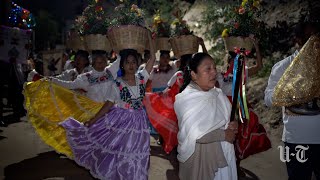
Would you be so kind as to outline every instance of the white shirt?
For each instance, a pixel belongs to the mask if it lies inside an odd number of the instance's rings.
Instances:
[[[51,80],[57,84],[69,89],[82,89],[86,91],[86,96],[91,99],[97,102],[104,102],[108,100],[111,101],[114,99],[111,97],[112,93],[111,93],[114,80],[117,76],[117,72],[119,68],[120,58],[119,58],[110,66],[106,67],[104,71],[100,72],[99,72],[95,70],[94,69],[86,73],[81,74],[73,81],[65,81],[55,78]]]
[[[79,73],[76,69],[77,68],[70,69],[63,72],[61,72],[63,73],[57,76],[55,76],[55,78],[66,81],[72,81],[76,79],[78,75],[83,73],[91,71],[93,68],[90,66],[88,66],[84,68],[82,72]]]
[[[181,78],[183,82],[183,72],[181,71],[177,71],[171,78],[168,82],[167,85],[168,87],[172,87],[177,81],[178,79],[178,84],[180,81]],[[179,84],[180,85],[178,86],[182,86],[182,84]]]
[[[117,80],[116,81],[121,84],[121,88],[127,87],[131,96],[131,98],[129,98],[133,101],[136,101],[142,104],[143,96],[144,98],[144,92],[141,98],[140,92],[141,88],[139,86],[140,84],[144,86],[145,89],[145,85],[149,77],[149,74],[146,69],[143,69],[136,74],[136,86],[129,86],[126,82],[121,79],[123,78],[117,78]],[[113,83],[112,93],[111,97],[113,98],[112,101],[113,102],[115,103],[117,107],[119,107],[127,109],[131,109],[132,107],[131,105],[129,108],[129,103],[125,101],[121,98],[120,89],[117,85],[116,83]],[[142,75],[143,79],[144,80],[140,80],[139,78],[139,74]]]
[[[320,144],[320,135],[319,131],[320,127],[320,115],[310,116],[298,115],[300,116],[291,116],[285,113],[285,109],[286,108],[282,107],[283,119],[284,126],[282,138],[282,141],[289,143],[300,144]],[[298,52],[297,50],[294,54],[275,64],[272,69],[268,82],[268,86],[266,87],[264,100],[267,106],[272,106],[272,99],[275,87],[287,68],[291,63],[294,59]]]
[[[176,73],[177,69],[176,65],[176,61],[175,61],[171,63],[170,64],[172,68],[166,73],[162,72],[155,72],[156,69],[158,69],[158,66],[154,66],[153,71],[151,73],[149,78],[152,82],[152,88],[166,88],[167,86],[168,81],[170,80],[172,76]]]
[[[38,74],[38,71],[37,73],[35,69],[33,69],[33,70],[29,72],[27,79],[27,82],[31,82],[32,81],[34,76]]]
[[[72,64],[71,65],[72,60],[68,59],[65,64],[63,70],[65,71],[66,70],[73,69],[74,68]]]

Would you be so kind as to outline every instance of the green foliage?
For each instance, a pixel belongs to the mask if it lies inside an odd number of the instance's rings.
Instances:
[[[151,22],[153,21],[152,16],[157,13],[157,11],[160,11],[160,15],[162,19],[166,22],[172,22],[174,18],[172,15],[172,12],[175,6],[174,5],[171,0],[146,0],[142,7],[144,10],[145,8],[146,17],[150,17],[151,18],[146,20],[149,22]]]
[[[231,7],[233,8],[229,9],[229,12],[226,17],[227,24],[226,29],[227,27],[229,36],[242,36],[247,37],[251,34],[256,35],[257,33],[257,27],[259,23],[258,24],[257,18],[260,14],[261,12],[259,8],[259,0],[243,0],[241,4],[241,5],[233,6]]]
[[[111,19],[112,19],[110,23],[111,26],[128,25],[135,25],[142,26],[146,26],[144,16],[144,11],[134,4],[130,5],[130,3],[126,2],[122,4],[121,4],[114,9],[114,13],[111,15]]]
[[[225,27],[225,16],[231,7],[228,5],[227,5],[223,7],[220,6],[216,3],[211,1],[209,2],[208,3],[208,7],[203,13],[203,18],[201,22],[200,23],[207,28],[206,38],[211,39],[215,39],[221,35],[221,33]]]
[[[224,43],[222,39],[220,38],[216,40],[215,44],[209,51],[209,53],[215,61],[215,64],[219,66],[223,66],[224,65],[224,61],[223,60],[225,56],[224,45]]]
[[[92,0],[89,5],[85,8],[81,16],[78,16],[75,23],[75,27],[81,35],[94,34],[106,34],[108,26],[109,26],[109,19],[107,16],[106,10],[103,7],[100,1],[95,2],[97,1]]]
[[[158,10],[153,19],[152,31],[154,35],[155,34],[158,37],[170,37],[171,29],[170,24],[162,19],[161,16],[160,10],[159,12]]]
[[[188,35],[192,35],[193,33],[193,31],[191,31],[189,26],[187,24],[185,20],[183,20],[183,16],[184,16],[186,12],[182,12],[180,9],[176,9],[176,11],[172,14],[177,18],[172,22],[173,26],[171,34],[171,36],[175,36]]]

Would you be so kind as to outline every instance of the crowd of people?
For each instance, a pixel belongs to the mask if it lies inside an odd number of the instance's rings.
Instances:
[[[217,72],[215,61],[207,52],[202,39],[198,38],[203,51],[192,54],[185,54],[173,62],[170,58],[170,51],[161,50],[158,65],[155,56],[156,50],[150,36],[150,49],[145,51],[143,58],[135,49],[124,49],[118,52],[114,52],[112,58],[108,58],[105,52],[97,51],[90,54],[82,49],[73,54],[63,54],[64,71],[60,75],[52,76],[43,76],[43,71],[35,63],[27,78],[28,84],[25,89],[39,87],[43,83],[56,84],[47,88],[48,93],[37,94],[37,98],[30,98],[35,95],[31,93],[24,94],[30,99],[30,104],[44,103],[49,110],[42,112],[40,108],[37,112],[29,106],[25,106],[29,116],[38,120],[33,124],[38,130],[46,126],[53,127],[45,117],[49,115],[62,113],[64,117],[56,121],[54,128],[46,128],[46,136],[41,135],[45,142],[56,141],[61,143],[49,144],[59,152],[62,146],[69,147],[66,154],[78,164],[88,169],[94,177],[101,179],[148,179],[148,171],[150,164],[150,134],[159,134],[159,142],[167,154],[176,149],[178,153],[179,169],[179,176],[181,180],[208,179],[220,180],[225,179],[234,180],[243,175],[240,166],[240,161],[253,154],[271,149],[271,143],[253,108],[248,103],[250,120],[245,119],[242,124],[239,116],[234,120],[230,120],[232,98],[233,94],[233,68],[234,60],[239,54],[229,51],[225,57],[226,68],[224,72]],[[318,154],[320,142],[317,132],[319,125],[319,114],[292,116],[287,114],[285,106],[283,112],[284,129],[282,141],[292,150],[298,145],[310,146],[307,156],[309,160],[307,165],[294,160],[287,163],[287,167],[289,179],[311,179],[312,171],[319,180],[320,158]],[[279,62],[273,67],[265,93],[265,101],[267,106],[272,106],[274,88],[285,71],[299,51],[298,49],[293,55]],[[316,24],[303,22],[297,29],[295,39],[302,47],[311,35],[319,36],[319,28]],[[256,54],[255,65],[244,68],[246,80],[257,73],[263,66],[258,40],[251,36]],[[54,104],[46,103],[43,99],[50,98],[49,94],[59,100]],[[84,107],[81,103],[95,108],[95,112],[85,116],[80,113],[85,113],[90,107]],[[66,93],[75,99],[67,102],[62,106]],[[78,96],[84,97],[80,104]]]

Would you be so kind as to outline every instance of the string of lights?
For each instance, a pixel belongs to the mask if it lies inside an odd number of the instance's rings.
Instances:
[[[8,20],[10,26],[25,29],[32,29],[36,24],[34,16],[30,12],[29,10],[25,9],[13,2],[12,1],[11,10]]]

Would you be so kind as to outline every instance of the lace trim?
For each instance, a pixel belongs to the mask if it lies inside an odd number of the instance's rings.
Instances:
[[[136,130],[138,129],[128,128],[125,129],[121,128],[117,128],[110,126],[106,125],[106,127],[105,125],[106,129],[110,129],[114,131],[117,131],[125,133],[128,132],[132,132],[139,133],[144,132],[149,133],[149,130],[148,129]]]
[[[131,160],[141,161],[141,157],[140,158],[140,159],[137,157],[141,156],[147,156],[148,160],[149,158],[150,152],[146,153],[123,153],[125,152],[107,150],[107,149],[98,144],[97,144],[88,137],[90,136],[87,136],[88,138],[90,141],[94,142],[95,146],[95,147],[92,147],[92,149],[96,149],[96,147],[101,148],[104,151],[102,152],[107,152],[111,154],[117,154],[129,157],[128,161]],[[82,166],[89,170],[93,177],[100,179],[110,179],[110,176],[104,176],[98,171],[94,172],[91,167],[79,161],[79,159],[75,158],[74,157],[74,161],[81,166]],[[70,136],[67,133],[67,138],[70,146],[73,151],[76,149],[83,149],[81,148],[75,148],[75,146],[74,141],[72,141]],[[90,153],[91,157],[95,160],[95,165],[94,163],[95,169],[99,169],[98,162],[98,157],[94,156],[94,151]],[[119,165],[126,161],[123,160],[115,164],[113,167],[114,170],[110,172],[114,172]],[[141,170],[144,175],[148,176],[148,170],[143,168],[140,167],[142,166],[138,166]],[[85,129],[85,130],[86,136],[87,134],[87,129]],[[87,150],[89,148],[82,148]]]
[[[81,106],[78,98],[76,92],[75,94],[74,92],[73,97],[74,102],[76,102],[77,107],[82,111],[92,116],[96,115],[95,114],[87,110]]]
[[[54,91],[52,85],[51,81],[50,83],[49,81],[49,87],[50,95],[55,107],[59,114],[60,119],[65,119],[62,114],[62,112],[61,112],[56,100],[54,97]]]

